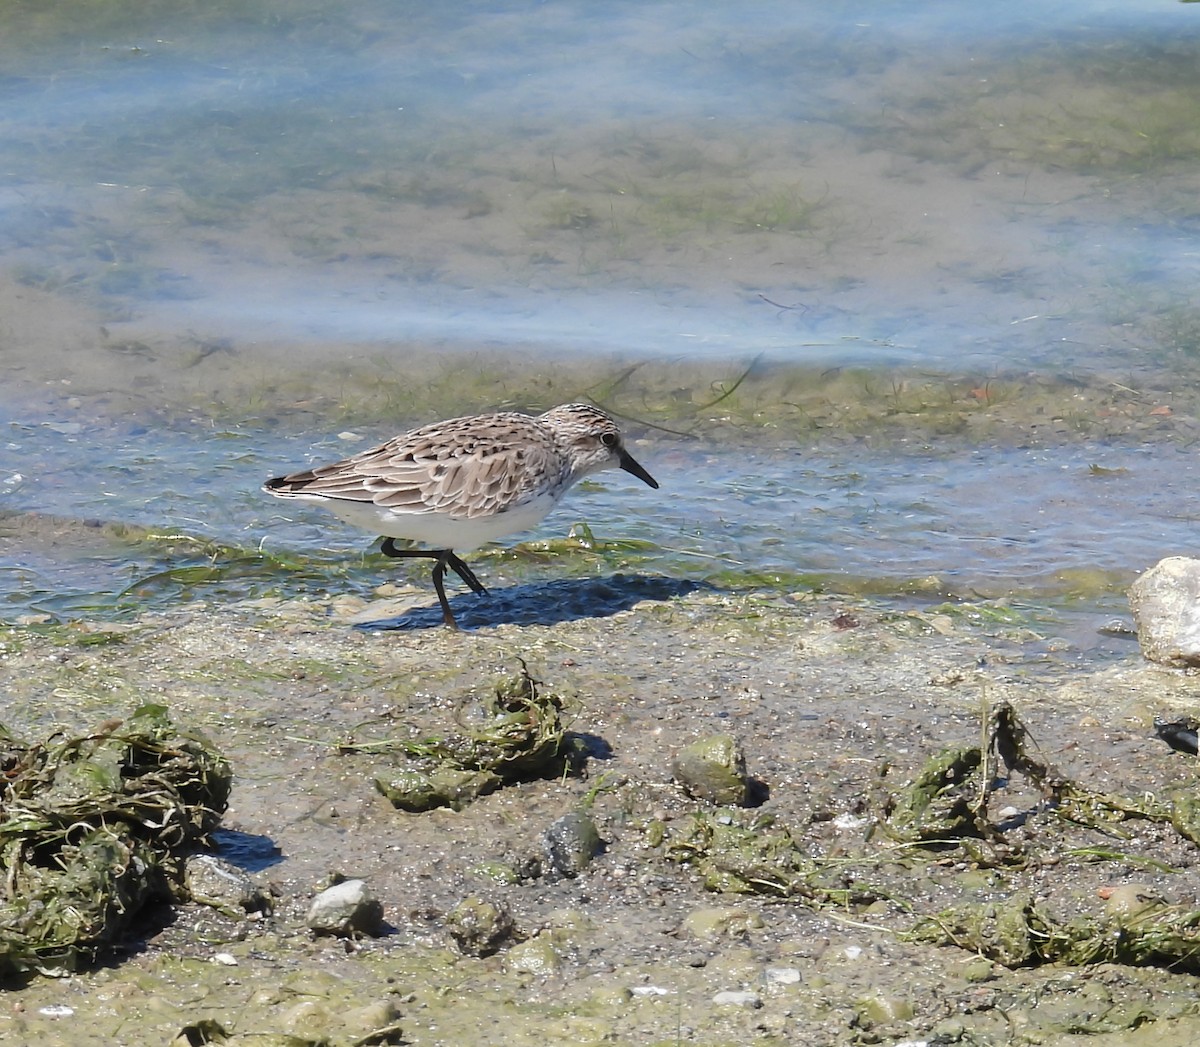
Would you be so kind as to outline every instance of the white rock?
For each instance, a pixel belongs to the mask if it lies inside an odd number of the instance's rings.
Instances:
[[[372,895],[364,881],[350,878],[323,891],[314,898],[307,917],[307,925],[317,933],[349,936],[356,933],[377,934],[382,920],[382,906]]]
[[[1177,556],[1163,559],[1136,579],[1128,593],[1142,653],[1149,660],[1177,667],[1200,666],[1200,559]]]
[[[835,817],[832,822],[835,828],[844,831],[858,829],[867,824],[870,818],[863,816],[855,815],[845,812]]]

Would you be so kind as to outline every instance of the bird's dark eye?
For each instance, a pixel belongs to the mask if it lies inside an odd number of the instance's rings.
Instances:
[[[600,435],[600,440],[603,446],[611,448],[618,444],[618,434],[611,432],[605,432]]]

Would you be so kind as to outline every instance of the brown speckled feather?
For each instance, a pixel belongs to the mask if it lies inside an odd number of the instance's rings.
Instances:
[[[302,490],[305,494],[367,502],[409,513],[437,512],[468,519],[502,513],[548,487],[559,488],[570,476],[570,462],[558,452],[552,431],[543,426],[531,426],[530,416],[508,413],[456,419],[430,425],[393,438],[384,444],[335,463],[291,474],[273,482],[273,490]]]

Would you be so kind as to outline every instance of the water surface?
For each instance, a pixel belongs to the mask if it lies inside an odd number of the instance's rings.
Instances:
[[[6,379],[0,391],[0,503],[5,511],[128,524],[242,548],[339,554],[370,542],[313,513],[284,513],[256,490],[268,474],[353,451],[398,429],[469,410],[594,398],[626,414],[667,494],[656,499],[615,480],[571,500],[538,533],[560,535],[576,520],[660,547],[663,570],[785,584],[797,574],[909,580],[935,574],[957,592],[1116,592],[1138,569],[1190,546],[1195,362],[1200,346],[1197,162],[1200,158],[1199,7],[1167,2],[1016,4],[992,11],[965,4],[667,3],[279,4],[229,6],[48,4],[0,10],[0,336]],[[981,441],[950,426],[882,442],[829,392],[820,432],[778,428],[805,385],[851,366],[913,418],[942,408],[902,404],[904,383],[965,375],[972,408],[992,408],[988,383],[1052,376],[1059,402],[1018,397],[1000,407],[1015,418],[1006,437]],[[41,543],[26,520],[0,546],[8,608],[86,605],[165,565],[154,545],[93,557],[66,528]],[[1082,424],[1048,435],[1041,417],[1073,418],[1076,381],[1156,420],[1152,443],[1126,431],[1113,441],[1093,396]],[[750,361],[779,369],[758,380],[755,405],[727,394]]]

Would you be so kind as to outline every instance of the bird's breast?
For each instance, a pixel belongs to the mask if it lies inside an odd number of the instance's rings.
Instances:
[[[299,494],[296,499],[319,505],[353,526],[378,535],[408,540],[437,549],[452,549],[460,553],[468,552],[484,544],[530,529],[539,523],[557,503],[559,498],[544,494],[535,496],[498,513],[474,517],[458,516],[445,512],[425,509],[421,510],[395,509],[369,502]]]

